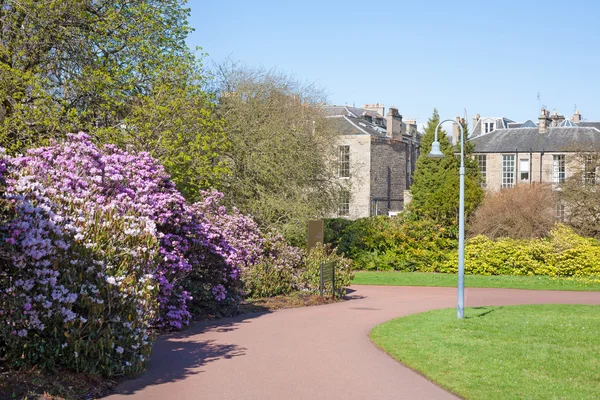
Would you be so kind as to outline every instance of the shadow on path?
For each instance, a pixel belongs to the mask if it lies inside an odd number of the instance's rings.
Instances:
[[[204,366],[214,361],[230,359],[245,355],[247,349],[233,344],[218,343],[214,340],[194,340],[194,336],[209,332],[228,332],[238,329],[241,324],[249,323],[249,320],[259,317],[269,312],[258,312],[260,313],[245,314],[234,317],[211,321],[199,322],[182,331],[161,335],[154,344],[152,355],[146,372],[136,378],[121,382],[114,394],[131,395],[148,386],[157,385],[184,380],[188,377],[202,373]]]

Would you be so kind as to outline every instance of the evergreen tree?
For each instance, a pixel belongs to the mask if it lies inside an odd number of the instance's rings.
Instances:
[[[410,190],[412,198],[409,208],[415,215],[421,218],[429,218],[445,225],[454,225],[458,223],[459,207],[459,190],[460,144],[455,149],[443,129],[438,129],[438,140],[445,157],[441,159],[432,159],[427,157],[431,149],[436,127],[440,121],[439,113],[435,109],[426,126],[424,135],[421,140],[421,154],[417,161],[413,184]],[[471,156],[473,147],[471,143],[465,141],[465,216],[469,216],[481,202],[483,198],[483,191],[480,185],[481,177],[477,163]],[[468,128],[466,123],[462,126],[465,131],[465,137],[468,137]]]

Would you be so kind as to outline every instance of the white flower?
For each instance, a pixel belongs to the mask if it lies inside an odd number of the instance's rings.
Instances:
[[[121,346],[118,346],[115,350],[118,354],[122,354],[124,350]]]

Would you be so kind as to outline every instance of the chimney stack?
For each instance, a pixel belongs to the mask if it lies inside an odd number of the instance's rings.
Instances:
[[[551,126],[560,126],[561,122],[565,120],[565,117],[562,115],[558,115],[557,111],[554,111],[553,115],[550,118],[552,122]]]
[[[571,116],[571,121],[575,123],[577,123],[581,122],[582,118],[581,113],[580,115],[579,110],[576,110],[572,117]]]
[[[362,108],[368,111],[372,111],[377,113],[382,117],[386,116],[385,115],[385,109],[384,104],[377,103],[375,104],[363,104]]]
[[[538,127],[540,135],[541,134],[546,134],[550,125],[552,121],[550,118],[550,112],[542,107],[541,114],[538,118],[539,122]]]
[[[480,118],[480,115],[478,114],[476,114],[473,119],[473,123],[472,128],[474,130],[476,125]]]
[[[388,113],[386,117],[387,122],[386,131],[387,129],[386,136],[392,138],[396,138],[402,134],[402,117],[399,113],[397,108],[390,107]]]

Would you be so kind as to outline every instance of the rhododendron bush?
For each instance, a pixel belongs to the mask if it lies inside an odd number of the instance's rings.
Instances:
[[[288,245],[278,232],[262,233],[252,218],[220,205],[222,194],[215,191],[201,192],[199,202],[190,205],[177,190],[162,166],[146,153],[133,154],[109,145],[99,148],[86,134],[70,135],[64,143],[29,150],[26,155],[12,158],[0,154],[0,361],[16,366],[64,367],[109,376],[135,373],[143,370],[152,346],[152,331],[156,328],[181,329],[196,315],[222,315],[235,311],[244,295],[267,296],[299,290],[314,290],[305,277],[305,256],[300,249]]]
[[[6,180],[6,189],[1,196],[11,204],[11,221],[2,224],[1,233],[9,257],[0,275],[0,357],[19,362],[40,364],[49,367],[56,364],[108,375],[140,371],[150,350],[149,326],[181,328],[192,318],[188,306],[191,300],[198,310],[238,302],[242,294],[241,270],[263,256],[260,232],[252,219],[235,211],[229,214],[218,204],[221,194],[214,192],[203,193],[204,201],[192,205],[187,204],[161,166],[146,153],[131,154],[109,145],[102,148],[95,146],[86,134],[69,135],[67,142],[31,150],[25,156],[1,160],[0,172]],[[191,289],[197,300],[185,288]]]

